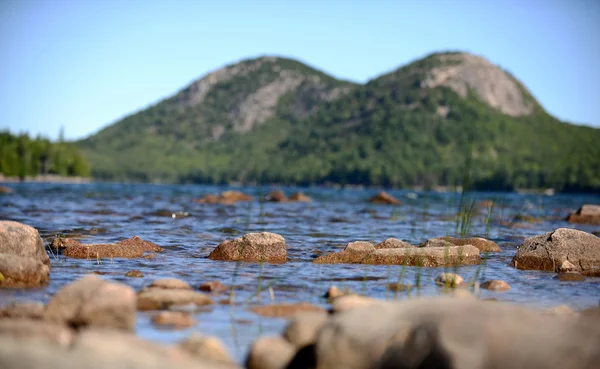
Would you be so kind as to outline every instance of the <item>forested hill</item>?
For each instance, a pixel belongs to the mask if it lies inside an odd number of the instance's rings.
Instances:
[[[166,100],[128,117],[77,143],[91,160],[93,175],[102,179],[207,183],[248,182],[310,184],[326,183],[383,185],[399,187],[472,184],[477,189],[499,189],[552,187],[558,190],[600,190],[600,130],[561,122],[548,114],[516,78],[481,57],[465,53],[445,52],[430,55],[361,85],[338,80],[299,62],[283,58],[265,57],[243,61],[210,73]]]

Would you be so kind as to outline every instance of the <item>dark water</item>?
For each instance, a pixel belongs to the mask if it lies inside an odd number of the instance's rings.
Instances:
[[[341,265],[314,265],[310,261],[319,254],[340,250],[347,242],[359,240],[381,241],[392,236],[416,244],[433,237],[456,234],[459,194],[404,191],[388,191],[404,202],[404,206],[371,205],[366,200],[378,190],[313,188],[299,189],[283,189],[288,194],[301,190],[313,198],[313,203],[240,203],[234,206],[193,203],[192,199],[229,189],[208,186],[98,184],[9,184],[15,190],[12,194],[0,196],[0,218],[19,221],[35,227],[47,242],[57,235],[83,236],[86,243],[113,242],[134,236],[155,242],[167,251],[153,259],[77,260],[51,255],[51,283],[47,288],[30,290],[0,290],[0,302],[15,300],[46,300],[62,286],[90,272],[97,271],[107,273],[102,277],[129,284],[137,290],[158,278],[173,277],[183,279],[195,288],[205,281],[218,280],[228,286],[235,286],[234,305],[217,305],[196,315],[198,325],[182,331],[158,329],[150,323],[150,314],[138,313],[137,333],[142,337],[162,342],[174,342],[195,331],[220,337],[240,361],[247,352],[248,346],[258,335],[279,333],[286,320],[260,317],[246,310],[250,304],[271,303],[270,286],[276,302],[309,302],[327,307],[322,295],[332,285],[380,298],[408,298],[407,291],[396,295],[385,289],[388,283],[399,282],[413,285],[418,278],[422,286],[411,294],[429,295],[443,292],[432,281],[444,269],[393,266]],[[486,236],[499,244],[504,252],[488,254],[482,266],[459,267],[456,271],[467,280],[503,279],[513,287],[510,291],[501,293],[482,291],[482,296],[534,306],[547,307],[565,304],[577,309],[598,305],[600,297],[600,278],[589,278],[583,282],[560,282],[553,279],[554,273],[514,270],[507,265],[523,239],[562,227],[576,228],[591,232],[600,230],[599,226],[573,225],[562,220],[570,211],[585,203],[600,203],[599,195],[559,195],[553,196],[485,193],[475,193],[469,199],[477,201],[492,199],[497,202],[491,214],[484,208],[476,206],[469,234]],[[252,231],[270,231],[283,235],[288,245],[288,263],[283,265],[256,264],[212,261],[206,257],[220,242]],[[236,188],[254,196],[265,195],[270,188]],[[126,278],[123,274],[132,269],[141,269],[145,278]],[[535,221],[510,222],[518,215],[532,216]]]

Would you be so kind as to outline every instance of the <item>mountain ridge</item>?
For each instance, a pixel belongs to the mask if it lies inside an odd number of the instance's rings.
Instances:
[[[589,161],[589,170],[580,161],[590,155],[579,152],[587,147],[593,155],[598,150],[586,141],[600,136],[600,130],[591,128],[585,133],[552,117],[518,79],[481,56],[457,51],[432,53],[361,84],[337,79],[315,68],[289,58],[262,56],[228,64],[209,73],[148,108],[126,117],[78,143],[90,156],[94,175],[103,179],[165,180],[175,182],[208,182],[249,181],[311,184],[327,181],[357,184],[381,184],[393,186],[457,184],[464,169],[444,157],[460,155],[475,142],[476,165],[484,165],[474,173],[475,182],[486,183],[502,188],[543,186],[600,188],[598,159]],[[553,130],[560,131],[568,145],[562,147],[577,152],[577,163],[548,166],[547,160],[561,161],[560,146],[552,145]],[[569,167],[572,172],[584,168],[575,178],[559,179]],[[529,143],[521,141],[521,136],[530,138]],[[394,143],[389,138],[403,139]],[[531,144],[540,139],[544,144]]]

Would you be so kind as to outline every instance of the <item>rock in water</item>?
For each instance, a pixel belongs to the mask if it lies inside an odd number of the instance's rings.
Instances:
[[[50,271],[50,261],[45,249],[44,243],[36,229],[27,225],[18,222],[10,221],[0,221],[0,287],[32,287],[42,285],[48,283]]]
[[[600,276],[600,238],[588,233],[579,230],[563,228],[560,228],[552,232],[526,239],[519,248],[510,265],[518,269],[552,271],[559,272],[565,261],[570,263],[570,269],[575,268],[573,271],[579,272],[584,275],[593,276]]]
[[[577,210],[573,212],[567,217],[567,221],[574,223],[591,224],[600,225],[600,205],[594,205],[586,204]]]
[[[384,191],[381,191],[370,199],[369,202],[377,204],[402,205],[402,202],[396,198]]]
[[[213,260],[236,261],[256,262],[285,263],[287,260],[287,248],[284,238],[278,234],[266,232],[260,233],[251,233],[247,234],[242,237],[231,240],[227,240],[219,245],[210,253],[209,258]]]

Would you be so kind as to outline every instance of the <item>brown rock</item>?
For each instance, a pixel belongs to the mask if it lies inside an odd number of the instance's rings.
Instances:
[[[47,284],[49,280],[50,269],[49,265],[43,263],[33,258],[20,256],[11,254],[0,254],[0,287],[35,287]]]
[[[251,346],[249,354],[247,358],[245,367],[248,369],[284,369],[292,359],[296,351],[295,347],[281,337],[259,337]]]
[[[584,275],[595,276],[600,276],[600,238],[585,232],[573,229],[560,228],[552,232],[526,239],[519,248],[510,265],[519,269],[541,270],[558,272],[564,261],[568,261],[578,269],[576,270]]]
[[[63,248],[63,255],[73,258],[84,259],[109,258],[138,258],[143,256],[145,252],[161,252],[165,250],[151,242],[143,240],[136,236],[135,237],[118,242],[114,244],[82,244],[75,240],[71,239],[54,239],[53,246],[57,248]]]
[[[279,190],[275,191],[273,191],[268,194],[266,198],[268,200],[266,201],[275,202],[285,202],[288,200],[286,196],[283,191]]]
[[[229,365],[235,365],[235,362],[222,342],[218,338],[210,336],[205,336],[195,333],[184,340],[178,343],[177,347],[197,358],[208,361]]]
[[[352,242],[348,243],[344,249],[344,251],[348,252],[352,252],[369,253],[375,251],[375,248],[373,244],[369,242],[365,241],[355,241],[357,242]]]
[[[560,266],[558,272],[560,273],[564,273],[575,272],[579,270],[579,267],[575,265],[569,261],[568,260],[564,260]]]
[[[9,194],[13,192],[13,190],[9,187],[4,186],[0,186],[0,194]]]
[[[447,236],[445,237],[441,237],[428,240],[423,247],[435,247],[454,246],[458,246],[471,245],[476,247],[482,252],[500,252],[501,250],[499,246],[495,242],[479,237],[473,237],[459,238]]]
[[[323,308],[307,303],[291,303],[287,304],[277,304],[254,306],[249,309],[251,311],[259,315],[269,317],[291,317],[297,315],[295,314],[310,312],[326,312]]]
[[[42,303],[36,302],[14,303],[14,302],[0,307],[0,318],[15,318],[38,319],[42,319],[44,315],[44,311],[45,307]]]
[[[334,286],[330,286],[332,287],[329,287],[324,296],[325,298],[332,299],[349,294],[351,293],[348,291],[341,291],[338,287]]]
[[[408,243],[404,241],[396,239],[397,238],[389,238],[375,246],[376,249],[380,249],[401,248],[414,248],[415,246]]]
[[[311,202],[312,200],[310,197],[301,192],[297,192],[299,193],[292,194],[289,199],[289,201],[302,202]]]
[[[330,316],[324,311],[318,311],[316,312],[309,312],[298,314],[291,319],[284,331],[282,335],[284,338],[298,349],[316,342],[317,336],[320,329],[325,323]]]
[[[143,273],[141,271],[137,270],[131,270],[125,274],[126,277],[135,278],[140,278],[144,277]]]
[[[340,263],[363,264],[386,265],[399,265],[431,267],[461,265],[479,264],[480,260],[479,249],[470,245],[464,246],[434,247],[383,249],[378,249],[371,253],[360,253],[343,251],[321,256],[312,261],[313,263],[322,264],[336,264]]]
[[[36,229],[27,225],[18,222],[10,221],[0,221],[0,254],[6,254],[29,258],[44,264],[49,265],[50,261],[45,249],[44,243]]]
[[[217,246],[209,255],[209,259],[215,260],[234,261],[261,262],[278,263],[285,263],[287,260],[287,247],[285,243],[285,239],[280,235],[263,231],[262,233],[251,233],[247,234],[242,237],[226,241]]]
[[[369,200],[371,203],[380,204],[401,205],[402,205],[402,202],[396,198],[384,191],[381,191],[376,195]]]
[[[191,290],[181,289],[148,288],[139,292],[137,296],[137,309],[140,311],[168,309],[171,306],[194,304],[198,306],[209,305],[214,303],[212,299],[206,295]]]
[[[34,320],[23,318],[14,318],[12,319],[0,319],[0,339],[8,339],[22,343],[24,342],[43,341],[65,347],[71,344],[74,337],[74,331],[65,325],[57,323]]]
[[[438,276],[435,280],[436,284],[437,284],[454,288],[459,286],[463,284],[464,280],[460,275],[452,273],[442,273],[442,274]]]
[[[401,283],[390,283],[392,284],[387,284],[387,289],[393,292],[402,292],[408,290],[412,288],[412,286]]]
[[[556,316],[567,316],[575,317],[579,316],[579,313],[575,312],[572,308],[566,305],[560,305],[552,308],[546,309],[545,314]]]
[[[219,281],[215,280],[216,281],[211,281],[203,283],[199,288],[201,291],[215,293],[221,293],[225,292],[229,289]]]
[[[577,272],[567,272],[565,273],[561,273],[554,277],[554,279],[558,279],[560,281],[583,281],[586,279],[585,278],[581,273]]]
[[[486,289],[494,291],[507,291],[511,289],[511,286],[506,282],[502,280],[492,280],[484,282],[480,286],[480,288]]]
[[[120,283],[106,281],[94,275],[88,275],[78,280],[65,286],[58,291],[49,302],[46,308],[45,319],[62,323],[75,327],[102,327],[126,330],[133,330],[135,325],[136,300],[135,293],[131,287]]]
[[[186,282],[182,280],[174,278],[165,278],[163,279],[159,279],[152,282],[149,286],[149,288],[175,289],[192,290],[191,286]]]
[[[252,201],[253,199],[252,197],[243,193],[239,191],[223,191],[220,195],[216,195],[210,194],[203,197],[204,198],[193,200],[197,203],[220,204],[225,204],[229,205],[234,204],[237,202],[241,202]]]
[[[152,322],[157,325],[161,325],[172,326],[176,329],[181,329],[190,327],[196,324],[196,321],[191,314],[185,312],[175,311],[162,311],[152,316]]]
[[[594,205],[586,204],[577,210],[573,212],[567,217],[567,221],[574,223],[591,224],[600,225],[600,205]]]

